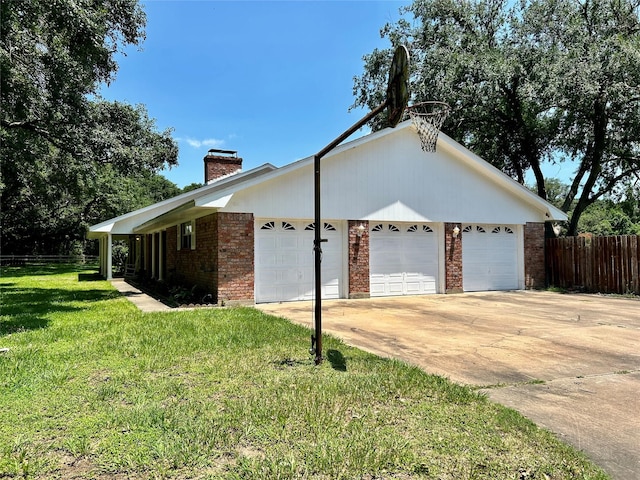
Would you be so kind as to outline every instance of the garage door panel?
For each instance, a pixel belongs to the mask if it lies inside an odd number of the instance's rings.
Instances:
[[[257,263],[262,266],[272,266],[277,265],[277,255],[273,254],[264,254],[259,258]]]
[[[371,278],[370,287],[370,296],[383,296],[385,293],[385,287],[384,276],[377,276]]]
[[[406,288],[407,294],[411,295],[412,294],[418,294],[422,291],[423,286],[422,282],[416,281],[407,281],[406,284]]]
[[[463,253],[463,291],[509,290],[518,288],[518,245],[515,226],[503,225],[468,225],[463,227],[462,247]]]
[[[370,238],[370,296],[401,295],[408,295],[432,293],[436,293],[437,289],[438,261],[438,240],[433,228],[425,224],[379,224],[373,226]]]
[[[256,239],[256,247],[262,250],[276,250],[277,246],[277,239],[272,237],[271,238],[267,237],[260,237]]]
[[[256,220],[255,297],[257,303],[282,301],[309,300],[315,296],[314,281],[314,254],[313,250],[314,232],[312,223],[287,220]],[[322,244],[323,252],[322,266],[323,288],[323,298],[340,298],[342,282],[342,237],[339,228],[334,225],[335,230],[326,231],[326,223],[322,236],[329,241]]]

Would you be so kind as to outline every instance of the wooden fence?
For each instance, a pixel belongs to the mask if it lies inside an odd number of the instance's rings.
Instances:
[[[0,265],[7,266],[15,266],[34,265],[56,263],[64,264],[81,263],[96,263],[98,258],[97,256],[82,255],[0,255]]]
[[[605,237],[573,237],[546,239],[546,256],[547,278],[550,285],[563,288],[592,292],[640,295],[640,236],[609,236]]]

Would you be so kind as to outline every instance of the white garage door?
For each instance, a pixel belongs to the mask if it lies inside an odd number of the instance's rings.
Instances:
[[[311,300],[314,296],[314,253],[313,249],[314,223],[282,220],[257,220],[255,240],[255,298],[257,303],[303,300]],[[342,284],[342,236],[338,224],[324,222],[322,238],[329,240],[322,243],[322,298],[339,298]]]
[[[372,226],[370,240],[370,296],[410,295],[436,293],[438,281],[438,237],[434,227],[424,224],[381,223]]]
[[[515,226],[495,225],[464,225],[462,231],[463,291],[513,290],[519,288],[518,275],[518,244]]]

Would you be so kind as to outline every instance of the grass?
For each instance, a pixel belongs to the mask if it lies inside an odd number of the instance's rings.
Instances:
[[[317,479],[602,479],[609,478],[586,458],[512,410],[493,404],[479,393],[396,361],[383,359],[350,347],[330,337],[323,338],[327,361],[317,368],[308,354],[310,331],[251,308],[205,309],[142,314],[105,281],[97,280],[91,271],[65,267],[35,268],[4,268],[1,276],[0,347],[10,349],[0,355],[0,478],[145,479],[149,478],[206,479],[302,478]]]

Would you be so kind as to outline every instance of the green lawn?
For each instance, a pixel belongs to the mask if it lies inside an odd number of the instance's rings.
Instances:
[[[401,363],[382,359],[325,336],[324,347],[329,360],[317,368],[308,354],[310,331],[251,308],[207,309],[150,314],[141,313],[106,282],[80,267],[2,268],[1,287],[0,347],[10,350],[0,354],[0,478],[183,479],[225,478],[402,479],[603,479],[608,477],[582,455],[511,410],[494,404],[476,392]]]

